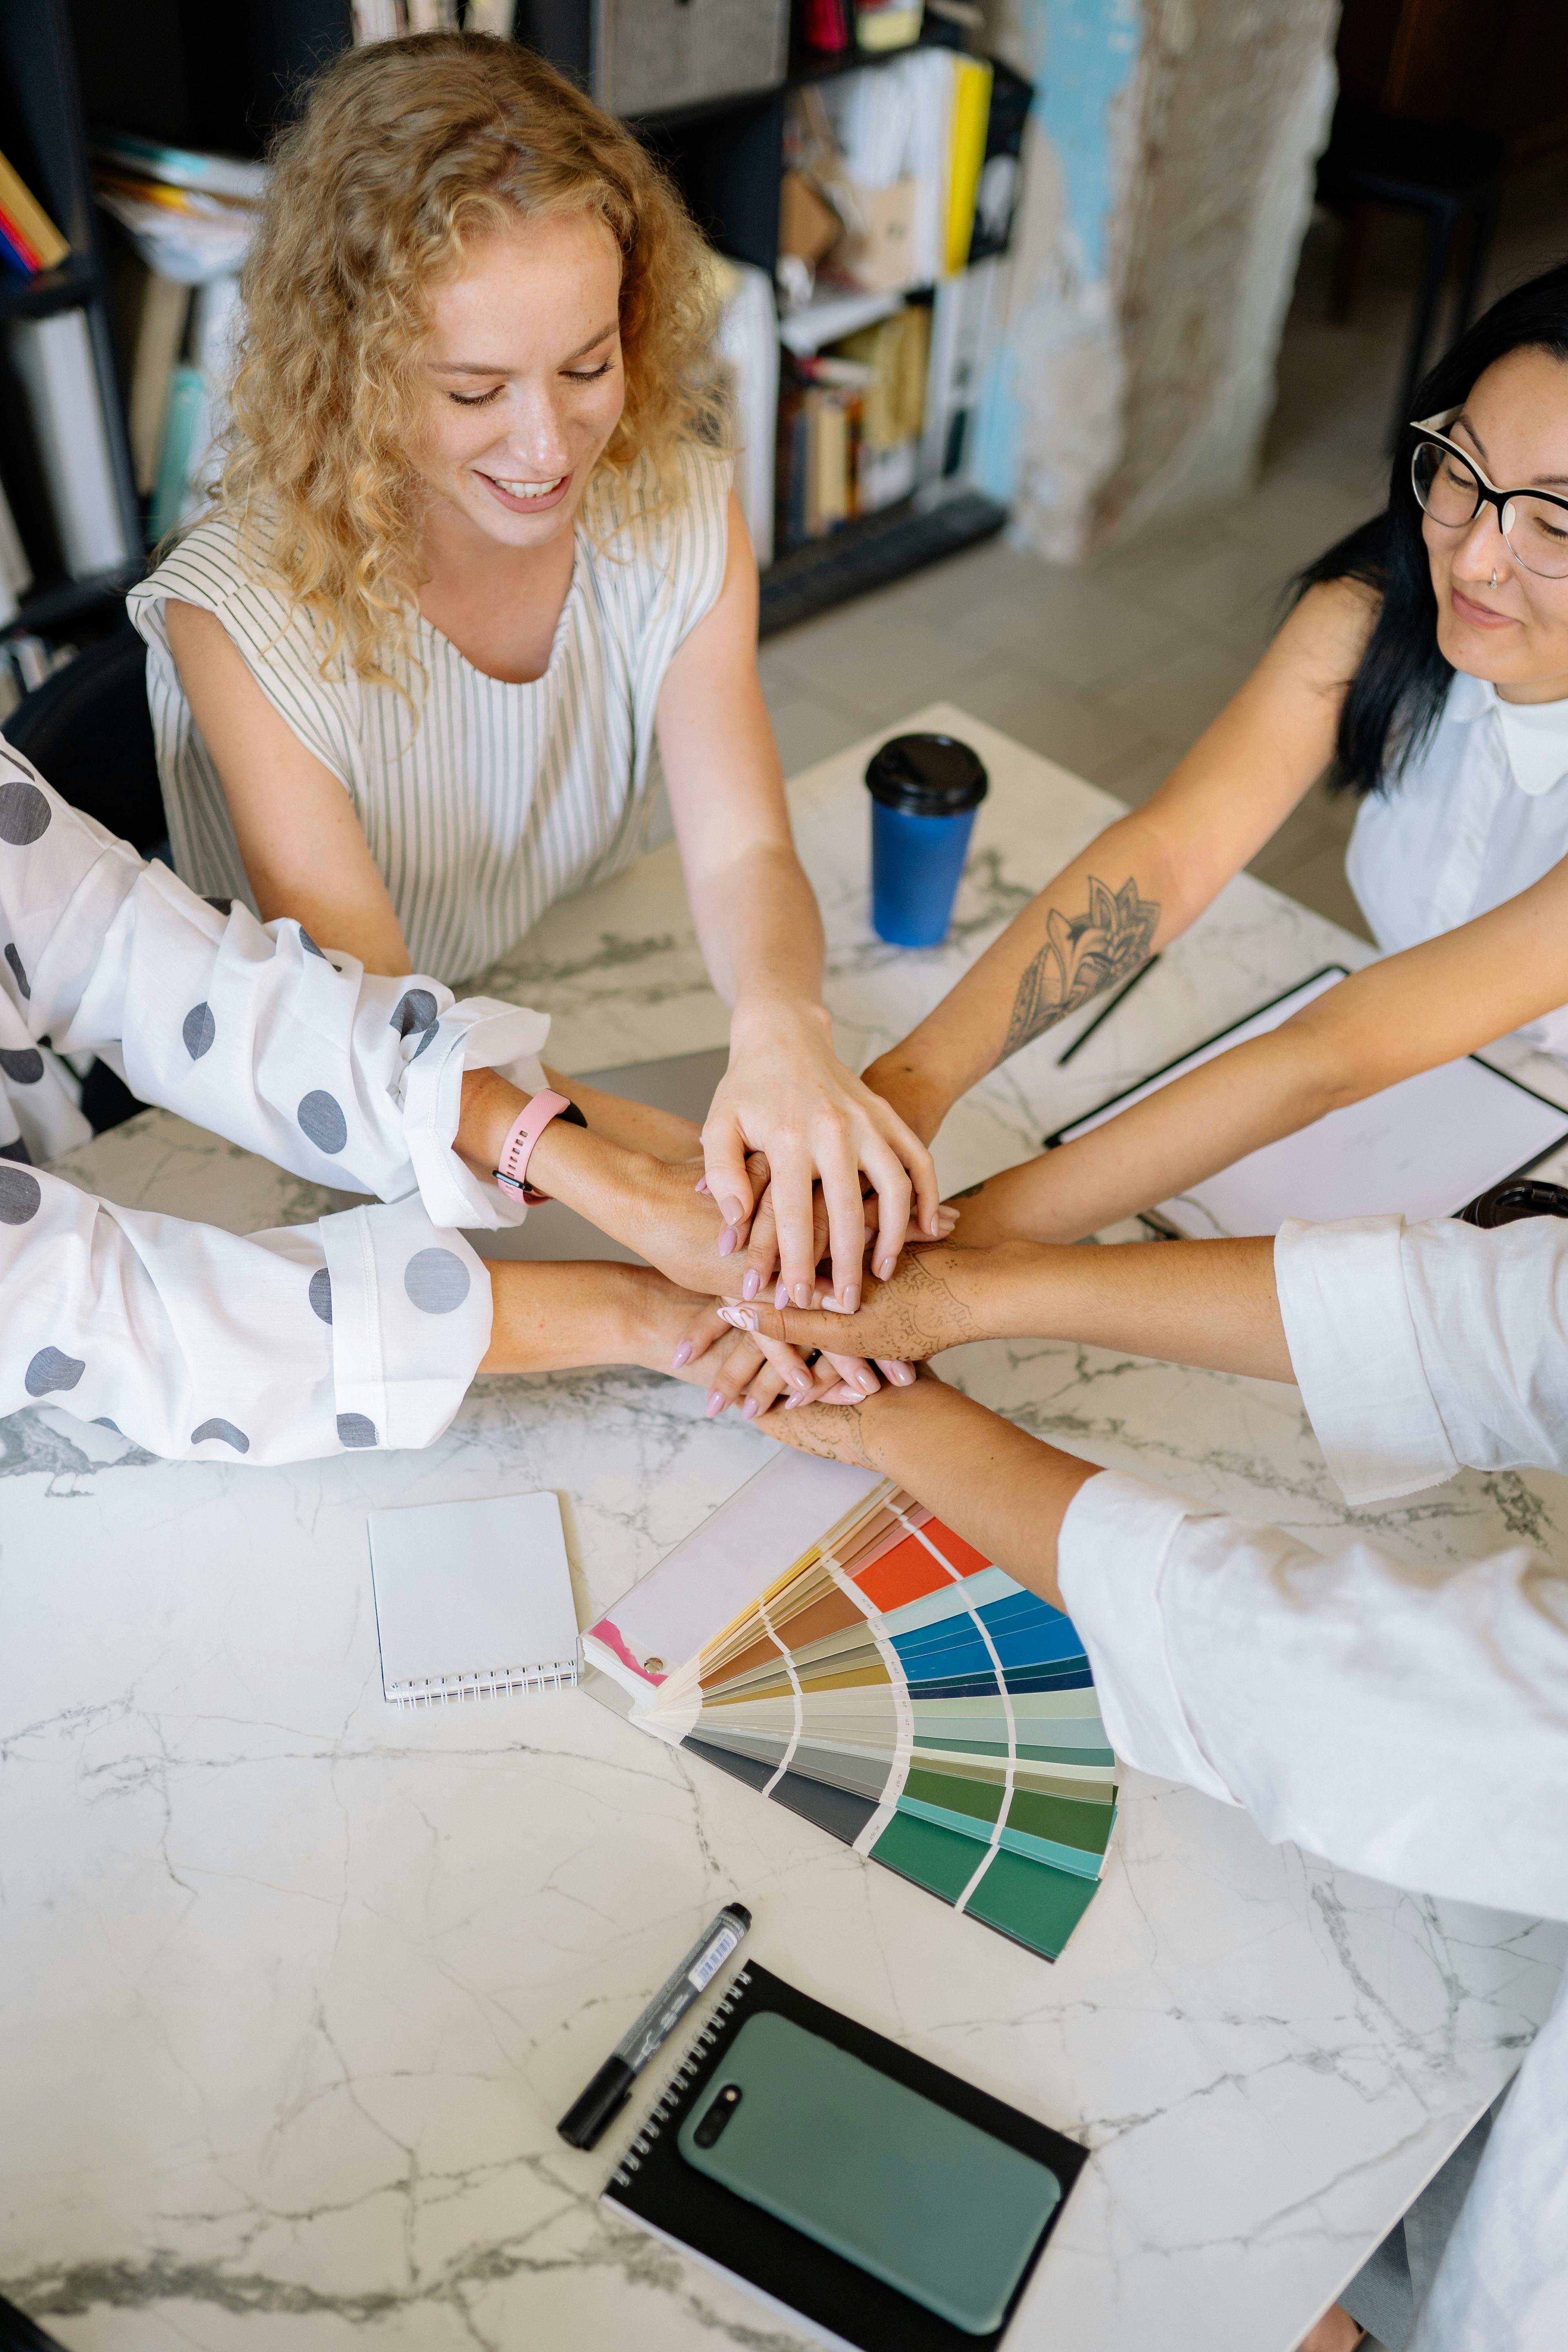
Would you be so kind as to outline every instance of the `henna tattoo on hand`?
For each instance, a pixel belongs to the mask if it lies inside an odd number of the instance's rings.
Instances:
[[[1129,976],[1148,960],[1162,909],[1159,902],[1142,900],[1131,876],[1115,894],[1092,875],[1089,879],[1089,906],[1087,914],[1072,921],[1053,906],[1047,916],[1047,941],[1021,975],[1005,1038],[997,1059],[1000,1063],[1079,1009],[1104,987]]]
[[[984,1335],[973,1314],[947,1277],[959,1254],[941,1244],[909,1252],[889,1281],[878,1286],[861,1311],[876,1332],[876,1352],[881,1357],[923,1360],[931,1355]]]

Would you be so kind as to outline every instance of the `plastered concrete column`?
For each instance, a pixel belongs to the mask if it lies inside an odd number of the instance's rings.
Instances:
[[[1037,82],[1007,335],[984,400],[975,467],[982,486],[1014,506],[1014,537],[1050,559],[1068,562],[1100,550],[1152,519],[1241,495],[1250,485],[1273,399],[1279,336],[1311,200],[1312,170],[1331,115],[1338,0],[993,0],[994,46]]]

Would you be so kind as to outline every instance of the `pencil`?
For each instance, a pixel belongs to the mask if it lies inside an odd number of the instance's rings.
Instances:
[[[1110,1015],[1153,969],[1161,959],[1156,953],[1141,966],[1122,986],[1101,1008],[1095,1017],[1058,1057],[1057,1066],[1061,1067],[1070,1061]]]

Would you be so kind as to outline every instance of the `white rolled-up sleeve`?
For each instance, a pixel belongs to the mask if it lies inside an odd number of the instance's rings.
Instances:
[[[1268,1835],[1404,1887],[1520,1911],[1568,1918],[1568,1579],[1522,1545],[1461,1566],[1402,1562],[1376,1545],[1342,1535],[1320,1552],[1282,1530],[1206,1511],[1123,1475],[1100,1474],[1075,1496],[1061,1529],[1058,1568],[1064,1605],[1083,1639],[1112,1745],[1127,1762],[1243,1804]]]
[[[1568,1221],[1535,1217],[1488,1231],[1446,1218],[1407,1226],[1394,1215],[1316,1225],[1289,1221],[1276,1238],[1274,1263],[1280,1310],[1293,1370],[1331,1471],[1352,1505],[1394,1498],[1447,1481],[1459,1468],[1568,1467]]]
[[[531,1092],[545,1084],[539,1060],[550,1029],[547,1014],[479,997],[459,1003],[435,979],[373,977],[350,955],[323,950],[293,920],[259,924],[244,905],[214,906],[67,804],[19,755],[0,742],[0,1010],[18,1045],[47,1039],[58,1055],[95,1051],[119,1070],[138,1097],[171,1109],[301,1176],[394,1202],[417,1192],[434,1223],[489,1228],[519,1222],[523,1204],[474,1176],[453,1152],[465,1069],[502,1067]]]
[[[458,1234],[436,1230],[416,1201],[350,1211],[312,1224],[242,1236],[180,1220],[112,1206],[40,1170],[0,1163],[0,1415],[31,1405],[54,1406],[159,1455],[269,1465],[361,1448],[425,1446],[449,1424],[489,1343],[491,1297],[488,1270]]]

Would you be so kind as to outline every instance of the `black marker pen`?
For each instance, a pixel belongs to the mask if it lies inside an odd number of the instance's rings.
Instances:
[[[615,2114],[627,2102],[635,2079],[737,1948],[751,1926],[751,1913],[740,1903],[726,1905],[556,2126],[561,2136],[574,2147],[590,2148],[596,2144]]]

